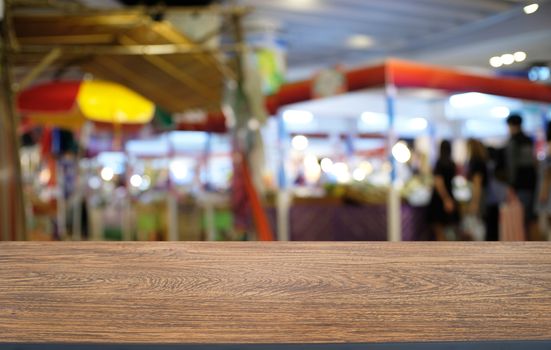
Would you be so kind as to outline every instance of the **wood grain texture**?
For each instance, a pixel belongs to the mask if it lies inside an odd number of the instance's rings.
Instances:
[[[23,243],[0,243],[0,342],[219,343],[277,343],[447,341],[476,340],[524,340],[551,339],[551,243],[214,243]]]

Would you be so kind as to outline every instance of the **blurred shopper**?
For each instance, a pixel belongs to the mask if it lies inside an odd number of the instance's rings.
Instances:
[[[469,204],[468,211],[471,214],[476,215],[481,217],[485,213],[486,199],[486,192],[488,185],[488,170],[487,166],[488,162],[488,155],[485,146],[479,141],[475,139],[469,139],[467,143],[469,157],[467,173],[467,178],[472,184],[472,198]]]
[[[524,133],[522,129],[523,118],[517,114],[512,114],[507,119],[510,134],[510,138],[505,148],[505,163],[507,176],[508,190],[508,202],[518,200],[522,203],[524,218],[524,225],[526,233],[537,230],[534,211],[535,201],[535,192],[537,176],[536,171],[536,162],[534,154],[534,147],[533,140]]]
[[[488,158],[488,183],[486,203],[486,211],[484,219],[486,228],[486,241],[499,241],[499,212],[501,204],[506,202],[507,192],[506,176],[504,166],[504,151],[501,149],[497,149],[489,146],[487,150]]]
[[[434,187],[429,209],[429,222],[432,226],[433,232],[437,240],[448,240],[446,233],[455,229],[459,221],[458,206],[453,194],[452,187],[452,181],[457,172],[457,168],[452,159],[452,150],[450,141],[444,140],[440,146],[440,153],[433,172],[434,176]]]
[[[544,238],[549,240],[551,237],[550,230],[551,232],[551,198],[550,194],[551,188],[551,122],[548,122],[546,130],[546,137],[547,143],[546,156],[545,160],[542,165],[543,169],[542,170],[541,186],[539,192],[538,201],[539,213],[545,217],[545,226]]]
[[[488,185],[488,157],[486,149],[482,143],[475,139],[468,139],[467,146],[469,158],[467,166],[467,178],[470,182],[472,186],[472,194],[465,217],[463,219],[463,225],[464,233],[467,234],[469,239],[480,240],[485,240],[486,229],[482,219],[486,213],[486,204]]]

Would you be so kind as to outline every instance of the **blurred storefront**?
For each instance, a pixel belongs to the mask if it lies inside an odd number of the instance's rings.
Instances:
[[[551,87],[519,77],[475,73],[393,59],[377,64],[348,68],[341,66],[326,67],[305,81],[285,82],[288,44],[280,38],[280,27],[248,23],[246,29],[241,20],[252,9],[238,6],[217,6],[180,11],[180,27],[168,21],[173,14],[145,7],[87,13],[80,10],[9,8],[4,23],[4,77],[1,126],[2,188],[2,225],[3,239],[70,240],[431,240],[426,217],[434,181],[432,170],[439,141],[453,139],[456,161],[463,165],[467,158],[466,139],[475,138],[500,148],[508,138],[505,118],[515,111],[525,116],[524,130],[538,142],[537,155],[545,153],[544,129],[550,116]],[[470,186],[462,169],[454,181],[458,200],[464,204],[470,200]]]

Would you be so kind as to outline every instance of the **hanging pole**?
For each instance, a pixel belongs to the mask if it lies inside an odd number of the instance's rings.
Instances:
[[[278,145],[279,153],[278,158],[277,181],[279,190],[277,194],[277,201],[276,205],[277,215],[277,237],[279,241],[289,241],[291,237],[290,236],[290,195],[287,186],[285,167],[286,148],[285,143],[288,137],[283,118],[280,113],[278,116]]]
[[[178,241],[180,238],[179,231],[180,233],[178,216],[179,210],[179,201],[174,182],[169,174],[168,181],[168,191],[166,199],[167,212],[167,241]],[[170,175],[170,165],[174,160],[175,150],[175,146],[172,141],[172,140],[168,134],[164,135],[166,137],[169,149],[169,153],[168,170]]]
[[[22,182],[20,158],[19,152],[20,148],[20,141],[17,132],[17,116],[14,103],[13,88],[12,66],[11,58],[9,52],[14,46],[12,28],[10,1],[5,1],[4,8],[4,15],[2,23],[2,37],[3,41],[1,53],[2,86],[4,97],[5,108],[2,114],[2,124],[5,134],[3,152],[5,151],[2,167],[5,173],[3,188],[6,190],[2,191],[3,198],[3,202],[8,201],[9,205],[4,209],[7,213],[8,217],[6,221],[10,223],[7,226],[9,238],[13,240],[24,240],[26,237],[23,196],[23,186]]]
[[[78,241],[83,239],[83,229],[87,232],[89,241],[92,238],[89,229],[90,221],[86,221],[89,227],[83,227],[83,214],[89,217],[91,211],[87,201],[83,194],[86,184],[85,180],[86,178],[85,174],[82,170],[80,165],[81,161],[84,157],[84,153],[88,146],[90,134],[90,129],[93,123],[89,122],[80,128],[80,143],[78,143],[77,151],[75,156],[76,174],[75,187],[72,200],[73,204],[72,229],[72,239]]]
[[[211,156],[212,146],[212,134],[210,131],[207,135],[207,137],[203,154],[201,158],[201,164],[204,166],[205,176],[204,180],[207,186],[203,187],[204,200],[205,208],[205,223],[206,235],[207,241],[215,241],[217,236],[216,224],[215,223],[216,218],[213,197],[210,192],[211,178],[211,169],[209,160]]]
[[[66,210],[65,185],[65,180],[64,182],[65,173],[64,168],[61,157],[60,155],[56,161],[56,167],[57,195],[57,200],[56,204],[57,210],[57,218],[58,234],[60,239],[64,241],[67,237],[66,220]]]
[[[5,208],[0,211],[0,240],[4,240],[6,241],[10,239],[11,229],[11,220],[10,215],[11,207],[9,199],[9,194],[10,182],[9,178],[10,174],[9,163],[9,158],[7,154],[8,144],[7,146],[8,139],[5,135],[7,131],[6,120],[9,116],[7,112],[7,106],[8,102],[4,93],[2,93],[0,104],[1,104],[0,119],[0,173],[2,176],[0,179],[0,208]]]
[[[81,174],[79,162],[80,157],[77,156],[75,161],[77,169],[76,171],[77,173],[75,183],[75,187],[74,192],[72,196],[72,206],[73,210],[72,215],[72,229],[71,236],[73,241],[78,241],[82,240],[82,211],[83,203],[82,205],[83,197],[81,191],[82,186],[81,181]]]
[[[387,202],[387,240],[393,242],[401,241],[402,237],[401,231],[401,202],[400,193],[397,184],[397,164],[392,154],[392,148],[397,141],[395,122],[395,110],[396,88],[393,83],[392,77],[390,73],[390,69],[387,67],[385,72],[386,76],[386,84],[385,95],[389,125],[388,140],[388,159],[391,165],[390,183]]]
[[[236,122],[233,131],[234,142],[238,155],[238,160],[234,162],[234,174],[242,174],[245,191],[249,205],[250,205],[259,241],[268,241],[275,240],[264,209],[257,189],[254,183],[249,164],[249,160],[251,140],[251,131],[248,127],[248,121],[251,117],[250,105],[247,94],[243,90],[243,86],[246,78],[244,65],[247,53],[247,47],[245,43],[244,31],[241,22],[242,14],[232,14],[231,19],[236,45],[244,48],[235,53],[235,67],[237,75],[237,101],[239,105],[235,114]]]
[[[171,186],[168,191],[167,200],[168,227],[168,233],[167,237],[168,241],[179,241],[178,215],[179,210],[178,201],[178,196],[175,191]]]

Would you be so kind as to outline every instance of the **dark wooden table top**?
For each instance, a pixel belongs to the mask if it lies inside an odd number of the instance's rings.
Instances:
[[[0,342],[155,343],[298,343],[448,341],[483,340],[551,340],[551,243],[220,243],[0,243]]]

